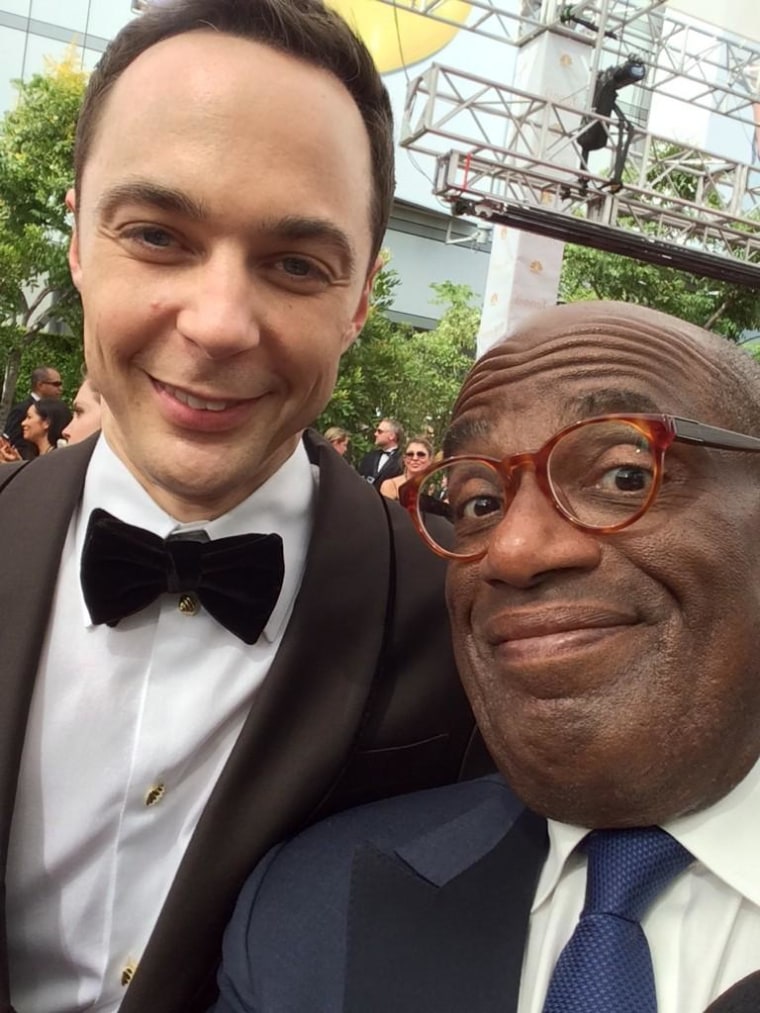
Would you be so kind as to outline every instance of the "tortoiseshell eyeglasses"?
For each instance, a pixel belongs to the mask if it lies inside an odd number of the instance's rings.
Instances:
[[[485,556],[492,531],[504,517],[517,488],[516,473],[525,468],[534,472],[540,490],[564,518],[581,530],[604,535],[622,530],[637,521],[654,502],[663,480],[665,452],[675,441],[723,450],[760,452],[760,439],[675,416],[655,414],[610,414],[578,421],[553,435],[538,451],[513,454],[501,460],[473,455],[458,455],[434,464],[402,486],[400,497],[424,540],[434,552],[448,559],[475,561]],[[442,513],[453,524],[453,548],[439,542],[440,528],[429,518]]]

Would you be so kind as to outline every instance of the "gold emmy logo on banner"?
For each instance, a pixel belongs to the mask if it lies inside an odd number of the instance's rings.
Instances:
[[[407,1],[394,7],[374,0],[326,0],[329,4],[353,25],[370,50],[381,73],[386,73],[414,64],[431,56],[448,44],[459,31],[458,24],[464,24],[470,12],[471,5],[461,0],[446,0],[436,6],[436,14],[457,24],[449,24],[413,13],[414,4]]]

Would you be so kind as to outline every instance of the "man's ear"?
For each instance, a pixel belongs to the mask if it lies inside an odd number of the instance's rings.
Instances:
[[[72,279],[77,289],[81,291],[81,266],[79,248],[78,232],[76,214],[76,194],[74,189],[70,188],[66,193],[65,202],[67,207],[74,217],[68,255],[68,260]]]
[[[379,254],[367,275],[356,310],[352,318],[351,323],[345,334],[341,351],[345,352],[355,340],[365,323],[369,312],[373,284],[377,274],[384,264],[384,258]]]

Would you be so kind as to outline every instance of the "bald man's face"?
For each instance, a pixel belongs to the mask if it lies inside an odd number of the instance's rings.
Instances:
[[[651,510],[629,528],[606,537],[581,532],[562,517],[540,492],[532,473],[523,471],[508,512],[494,530],[483,560],[450,564],[447,590],[458,662],[480,724],[496,762],[527,804],[550,817],[585,826],[647,825],[704,807],[720,798],[747,773],[760,749],[760,499],[747,456],[676,444],[667,453],[663,486]],[[729,427],[730,420],[715,417],[708,392],[726,379],[684,328],[660,314],[606,304],[595,309],[562,308],[543,315],[540,323],[490,353],[469,379],[455,412],[455,452],[496,457],[537,449],[561,428],[581,418],[622,411],[660,411]]]

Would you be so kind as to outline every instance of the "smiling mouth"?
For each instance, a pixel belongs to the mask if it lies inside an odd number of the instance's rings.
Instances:
[[[165,384],[160,384],[168,394],[181,403],[186,405],[191,408],[197,410],[213,412],[221,412],[241,404],[242,400],[209,400],[199,398],[181,389]]]
[[[549,611],[523,612],[517,611],[495,620],[486,634],[490,643],[497,645],[543,643],[591,639],[629,628],[637,623],[637,617],[630,613],[613,611],[604,607],[596,608],[592,606],[584,610],[561,609]]]

